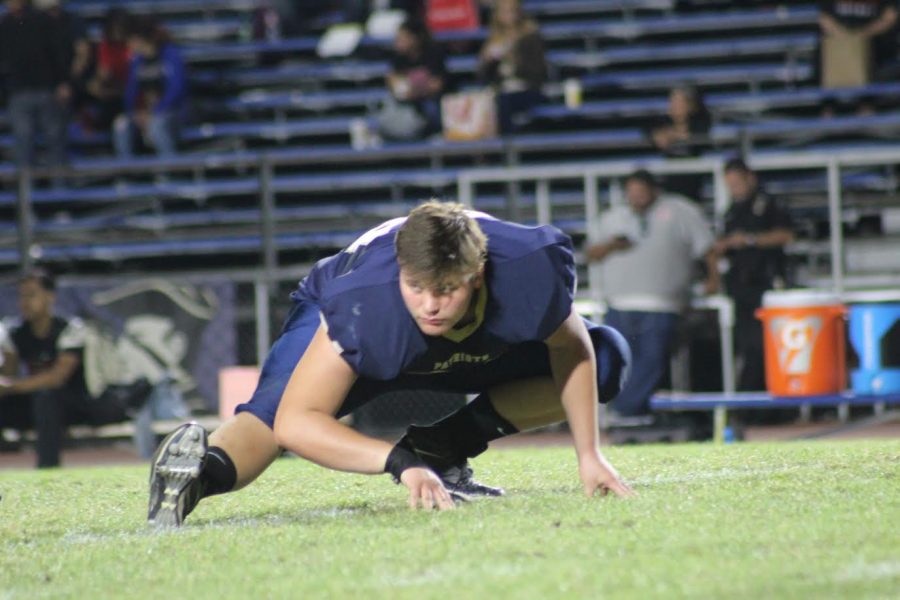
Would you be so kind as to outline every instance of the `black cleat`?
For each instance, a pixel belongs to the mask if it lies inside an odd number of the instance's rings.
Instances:
[[[505,494],[504,490],[479,483],[473,479],[473,471],[465,457],[461,459],[450,448],[450,444],[445,440],[438,440],[433,430],[423,427],[411,426],[397,444],[413,452],[431,469],[436,473],[456,501],[467,501],[480,497],[499,497]]]
[[[464,500],[480,497],[499,497],[505,495],[503,488],[492,487],[473,480],[473,471],[466,460],[461,465],[453,466],[440,470],[434,470],[453,497],[462,496]]]
[[[194,422],[181,425],[164,439],[157,450],[152,461],[149,482],[150,492],[148,514],[148,524],[157,527],[180,527],[185,518],[196,506],[203,495],[203,485],[200,476],[205,464],[208,446],[207,433],[203,427]]]

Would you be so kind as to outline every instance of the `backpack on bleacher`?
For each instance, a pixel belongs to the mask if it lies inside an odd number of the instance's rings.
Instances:
[[[378,131],[382,136],[388,139],[402,141],[418,139],[422,136],[427,126],[427,121],[413,104],[398,101],[391,96],[383,102],[381,109],[375,115]]]

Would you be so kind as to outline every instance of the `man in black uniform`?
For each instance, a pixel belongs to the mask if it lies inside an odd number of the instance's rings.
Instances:
[[[771,197],[760,191],[755,173],[740,159],[732,159],[725,166],[725,177],[733,202],[725,217],[725,235],[716,242],[715,251],[728,260],[728,268],[724,278],[726,291],[735,302],[735,325],[736,355],[742,364],[737,384],[739,391],[765,390],[762,326],[753,314],[760,305],[764,291],[784,286],[785,270],[784,246],[792,242],[794,238],[790,217]]]
[[[84,326],[78,319],[67,319],[54,315],[55,281],[45,270],[34,270],[21,277],[18,288],[21,321],[10,326],[11,353],[4,362],[0,382],[0,427],[23,429],[34,427],[37,437],[37,468],[59,466],[63,430],[67,424],[76,422],[97,425],[127,420],[129,408],[124,398],[103,396],[92,400],[86,389],[82,364],[84,344]],[[20,364],[24,366],[25,376],[19,376]]]

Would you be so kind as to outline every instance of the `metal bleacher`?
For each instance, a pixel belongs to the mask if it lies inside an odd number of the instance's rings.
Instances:
[[[435,139],[352,148],[349,143],[350,121],[367,117],[386,95],[383,85],[385,40],[364,37],[356,54],[346,59],[316,59],[317,35],[266,41],[242,41],[255,3],[248,0],[137,0],[75,0],[67,6],[95,23],[111,5],[138,12],[165,16],[190,65],[196,117],[182,132],[183,155],[171,160],[147,156],[129,160],[111,159],[108,134],[72,130],[72,167],[62,186],[35,184],[31,191],[34,237],[44,260],[106,260],[163,254],[221,252],[257,260],[260,243],[257,230],[263,162],[271,165],[267,189],[277,199],[278,249],[327,251],[388,210],[395,213],[424,194],[453,195],[458,172],[471,166],[540,163],[549,159],[584,160],[655,157],[646,133],[647,124],[666,109],[665,89],[685,82],[700,86],[716,119],[704,151],[722,154],[751,143],[761,149],[786,143],[827,144],[833,136],[856,136],[843,143],[877,143],[900,128],[900,114],[893,112],[862,117],[839,115],[827,120],[808,113],[825,100],[897,99],[900,84],[888,83],[838,91],[824,91],[813,83],[817,9],[814,4],[682,10],[671,0],[526,0],[525,9],[539,18],[556,79],[546,86],[547,104],[534,109],[518,133],[503,138],[461,143]],[[439,42],[456,43],[448,64],[463,88],[474,85],[475,53],[486,32],[438,35]],[[0,211],[12,216],[18,197],[13,166],[0,163]],[[586,101],[576,109],[563,106],[559,77],[580,79]],[[866,172],[845,175],[847,190],[868,186],[875,180],[890,190],[891,178]],[[0,152],[12,147],[6,118],[0,113]],[[0,252],[0,264],[11,266],[20,258],[16,250]],[[15,232],[8,219],[0,234],[12,246]],[[103,230],[105,245],[96,244],[96,232]],[[273,60],[260,67],[255,60],[263,55]],[[347,219],[323,217],[347,210]],[[576,233],[581,226],[577,219],[567,223]],[[500,194],[495,206],[505,208]]]
[[[661,157],[648,140],[647,127],[666,111],[668,89],[686,83],[699,87],[713,116],[713,127],[697,144],[703,159],[721,160],[741,148],[754,157],[777,156],[785,147],[829,156],[852,149],[894,148],[900,125],[900,83],[888,82],[837,90],[823,90],[816,81],[817,9],[815,3],[694,3],[688,10],[674,0],[524,0],[525,9],[540,20],[553,77],[545,89],[546,102],[530,112],[513,135],[469,142],[450,142],[439,138],[351,147],[349,131],[352,120],[369,119],[387,93],[382,83],[389,40],[365,37],[350,58],[318,59],[315,53],[322,27],[337,20],[325,15],[312,34],[267,41],[247,39],[256,0],[71,0],[67,6],[89,20],[96,36],[97,22],[112,5],[165,18],[190,65],[194,119],[182,130],[182,153],[170,159],[146,155],[127,160],[112,158],[109,134],[72,129],[70,167],[59,181],[46,172],[23,178],[7,159],[12,143],[7,115],[0,114],[0,192],[0,270],[11,273],[28,257],[83,273],[136,272],[143,274],[210,268],[219,273],[242,269],[268,273],[271,266],[304,265],[347,244],[371,225],[406,212],[424,196],[457,197],[468,174],[481,168],[524,169],[616,163],[655,164]],[[812,277],[827,271],[828,238],[816,235],[814,224],[830,223],[829,191],[838,184],[842,204],[836,218],[850,236],[859,219],[899,209],[897,163],[848,165],[836,176],[822,169],[772,170],[761,176],[766,189],[786,200],[803,238],[790,249],[791,261],[809,263]],[[552,184],[490,182],[479,187],[472,202],[480,209],[532,223],[546,217],[580,242],[586,237],[586,189],[562,178]],[[656,396],[652,405],[659,411],[715,410],[718,437],[722,437],[725,410],[801,405],[842,406],[896,405],[900,399],[844,396],[785,401],[763,395]],[[450,52],[448,65],[461,89],[475,87],[476,52],[487,31],[483,29],[437,36]],[[865,115],[844,111],[825,118],[819,111],[823,103],[851,104],[871,100],[879,112]],[[561,80],[579,79],[585,100],[577,107],[564,106]],[[616,181],[611,176],[593,187],[600,206],[616,200]],[[701,201],[710,214],[717,182],[707,176]],[[552,213],[541,213],[542,199],[552,198]]]

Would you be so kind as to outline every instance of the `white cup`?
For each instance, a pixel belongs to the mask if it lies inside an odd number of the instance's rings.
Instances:
[[[580,80],[576,78],[570,78],[565,80],[563,85],[564,101],[567,108],[571,109],[575,109],[581,106],[582,102],[582,88]]]
[[[355,150],[363,150],[369,145],[369,128],[366,119],[362,118],[355,118],[350,121],[349,126],[349,131],[351,147]]]

